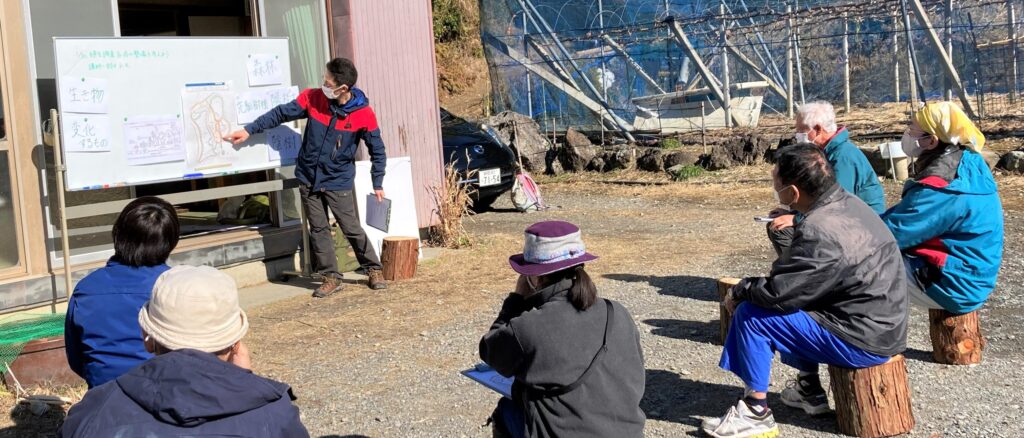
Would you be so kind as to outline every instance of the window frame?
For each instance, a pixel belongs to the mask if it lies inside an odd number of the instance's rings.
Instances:
[[[10,23],[6,8],[0,8],[0,103],[3,109],[3,117],[2,122],[5,135],[0,140],[0,151],[8,153],[8,178],[10,178],[11,198],[15,229],[14,233],[18,259],[17,263],[9,267],[0,268],[0,280],[23,276],[27,271],[26,257],[27,253],[25,245],[26,239],[24,227],[20,169],[18,162],[19,155],[14,140],[15,136],[13,118],[13,106],[10,93],[9,79],[11,74],[7,57],[10,52],[6,35],[8,27],[3,23]]]

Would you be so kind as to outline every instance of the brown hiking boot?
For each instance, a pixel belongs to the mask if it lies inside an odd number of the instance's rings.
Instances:
[[[323,282],[312,295],[314,298],[324,298],[340,291],[345,287],[341,280],[333,276],[329,275],[324,277]]]
[[[382,290],[387,288],[387,284],[384,279],[383,274],[381,269],[368,269],[368,285],[370,289],[377,290]]]

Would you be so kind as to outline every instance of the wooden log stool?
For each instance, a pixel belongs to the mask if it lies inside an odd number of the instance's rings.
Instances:
[[[958,315],[939,309],[929,309],[930,335],[933,348],[933,358],[936,362],[944,364],[967,365],[980,363],[986,342],[981,332],[978,311]]]
[[[725,296],[729,293],[730,288],[736,285],[741,280],[736,278],[727,278],[720,278],[717,283],[718,287],[718,292],[720,299],[720,342],[724,345],[726,339],[733,315],[724,305]]]
[[[392,281],[408,279],[414,277],[416,272],[419,255],[419,239],[415,237],[386,237],[383,242],[381,252],[381,260],[383,267],[383,275],[386,281]]]
[[[902,355],[895,355],[887,362],[877,366],[859,369],[850,369],[829,365],[830,385],[834,400],[839,432],[847,435],[865,438],[887,437],[909,433],[915,424],[911,404],[910,390],[905,361]]]

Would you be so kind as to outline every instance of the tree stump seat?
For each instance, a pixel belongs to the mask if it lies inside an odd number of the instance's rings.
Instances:
[[[741,279],[725,277],[727,278],[720,278],[717,283],[720,302],[720,342],[724,345],[726,339],[733,315],[733,313],[726,308],[724,304],[724,300],[731,287],[735,286]]]
[[[930,334],[933,350],[932,356],[935,361],[942,364],[963,365],[977,364],[981,362],[983,349],[986,343],[980,328],[979,312],[975,311],[964,314],[954,314],[943,310],[929,309]]]
[[[903,355],[896,355],[884,364],[872,367],[859,369],[850,369],[829,365],[830,385],[835,404],[835,409],[839,431],[846,435],[864,438],[875,438],[895,436],[910,432],[915,424],[912,411],[910,390],[905,361]]]
[[[388,281],[404,280],[414,277],[416,272],[419,256],[419,239],[415,237],[386,237],[383,242],[381,253],[381,260],[383,267],[383,277]]]

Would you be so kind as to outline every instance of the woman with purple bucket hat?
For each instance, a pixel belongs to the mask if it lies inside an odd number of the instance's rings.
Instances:
[[[503,397],[492,415],[495,437],[642,437],[645,417],[639,406],[645,387],[645,371],[638,332],[631,316],[621,304],[605,299],[598,299],[596,287],[584,269],[584,264],[598,258],[586,251],[579,228],[569,222],[547,221],[536,223],[525,230],[524,253],[511,256],[509,260],[512,269],[520,274],[515,291],[506,298],[497,318],[480,342],[480,358],[502,375],[514,378],[511,400]]]

